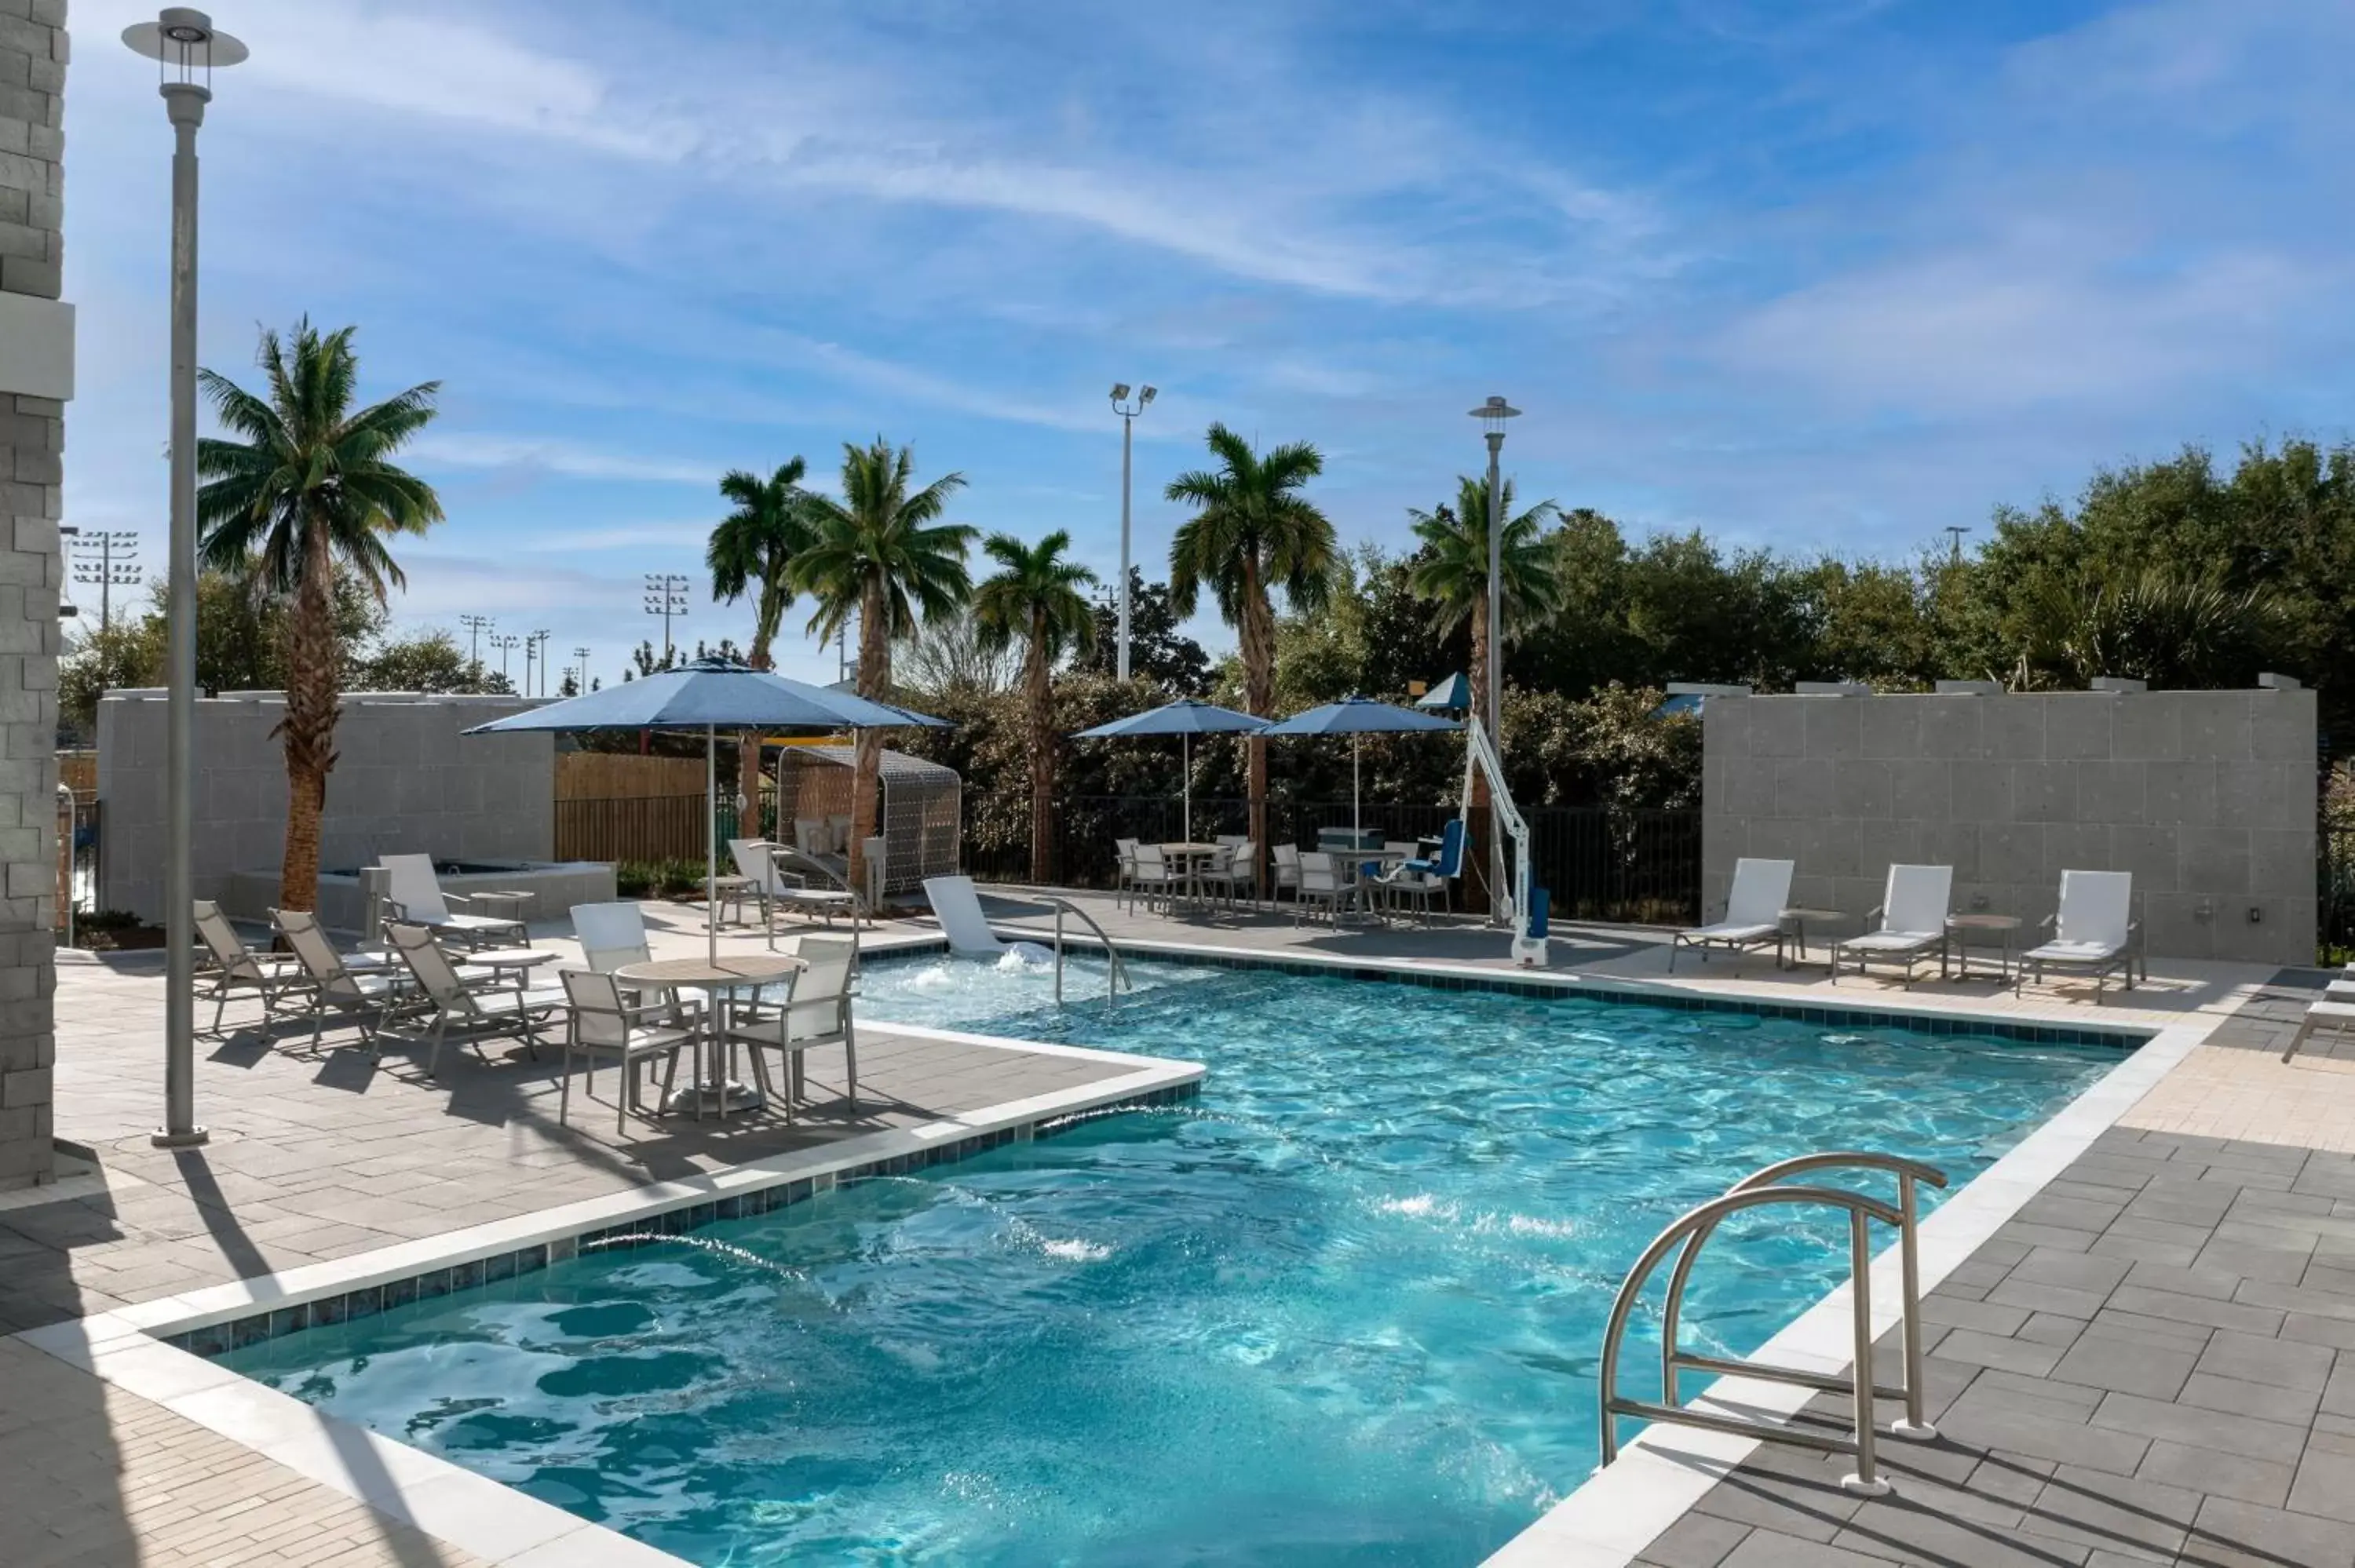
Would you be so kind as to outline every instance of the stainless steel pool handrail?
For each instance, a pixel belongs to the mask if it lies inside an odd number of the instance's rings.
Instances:
[[[1944,1186],[1946,1178],[1934,1168],[1902,1158],[1853,1151],[1838,1151],[1801,1157],[1754,1171],[1721,1197],[1680,1215],[1647,1247],[1623,1284],[1605,1327],[1599,1372],[1600,1448],[1603,1463],[1612,1463],[1618,1452],[1615,1417],[1625,1415],[1856,1455],[1858,1469],[1842,1483],[1852,1490],[1874,1496],[1889,1489],[1877,1473],[1873,1401],[1878,1397],[1903,1400],[1908,1416],[1893,1429],[1911,1438],[1935,1436],[1922,1417],[1916,1181]],[[1852,1347],[1849,1376],[1680,1351],[1677,1347],[1682,1295],[1701,1246],[1728,1214],[1774,1204],[1808,1204],[1839,1208],[1849,1214]],[[1851,1396],[1853,1433],[1848,1437],[1687,1408],[1681,1403],[1679,1374],[1688,1370],[1758,1378]],[[1895,1388],[1879,1384],[1872,1376],[1870,1222],[1876,1219],[1899,1228],[1901,1243],[1901,1312],[1905,1349],[1903,1383]],[[1663,1312],[1662,1398],[1658,1403],[1623,1398],[1617,1391],[1618,1362],[1625,1327],[1650,1276],[1672,1249],[1679,1251]],[[1842,1167],[1884,1170],[1898,1176],[1898,1205],[1840,1189],[1781,1185],[1785,1178],[1804,1172]]]
[[[1054,997],[1059,1006],[1062,1001],[1062,982],[1064,961],[1063,916],[1067,911],[1076,916],[1092,931],[1102,945],[1108,959],[1107,992],[1107,1012],[1116,1012],[1117,995],[1122,989],[1133,989],[1121,956],[1109,936],[1093,917],[1073,902],[1057,895],[1046,895],[1046,899],[1055,906],[1054,951]]]

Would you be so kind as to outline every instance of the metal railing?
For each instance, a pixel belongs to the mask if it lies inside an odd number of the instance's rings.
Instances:
[[[1107,985],[1107,1013],[1116,1012],[1118,991],[1133,988],[1122,959],[1108,934],[1092,916],[1076,904],[1059,895],[1045,895],[1055,909],[1054,947],[1054,998],[1059,1006],[1062,1003],[1065,946],[1063,922],[1066,912],[1077,917],[1094,933],[1103,947],[1108,960]]]
[[[1918,1182],[1945,1187],[1945,1176],[1933,1167],[1902,1158],[1859,1151],[1836,1151],[1800,1157],[1759,1170],[1721,1196],[1681,1215],[1647,1247],[1624,1282],[1606,1325],[1600,1361],[1598,1394],[1601,1457],[1606,1466],[1618,1456],[1616,1417],[1624,1415],[1855,1455],[1858,1469],[1842,1485],[1868,1496],[1887,1491],[1875,1462],[1875,1399],[1902,1400],[1906,1416],[1891,1429],[1900,1436],[1922,1440],[1936,1436],[1923,1415],[1918,1241]],[[1678,1348],[1682,1298],[1700,1252],[1722,1220],[1733,1213],[1774,1204],[1826,1206],[1843,1210],[1849,1218],[1852,1354],[1849,1376],[1685,1351]],[[1849,1437],[1692,1409],[1681,1404],[1680,1375],[1689,1371],[1754,1378],[1850,1396],[1853,1430]],[[1668,1287],[1662,1319],[1662,1393],[1658,1404],[1620,1396],[1616,1386],[1621,1343],[1630,1316],[1655,1268],[1672,1251],[1678,1253]],[[1876,1219],[1899,1230],[1902,1383],[1894,1386],[1879,1384],[1873,1375],[1869,1225]],[[1837,1188],[1782,1185],[1789,1176],[1833,1169],[1865,1169],[1890,1172],[1897,1177],[1897,1204]]]

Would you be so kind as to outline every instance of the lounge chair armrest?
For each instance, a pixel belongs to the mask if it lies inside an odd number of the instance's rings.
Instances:
[[[2057,929],[2057,912],[2044,917],[2039,924],[2039,929],[2046,931],[2052,931]]]
[[[1873,923],[1881,920],[1886,913],[1886,906],[1877,905],[1870,909],[1865,918],[1865,925],[1870,927]]]

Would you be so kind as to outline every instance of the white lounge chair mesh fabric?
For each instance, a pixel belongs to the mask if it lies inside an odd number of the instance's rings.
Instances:
[[[1950,907],[1953,870],[1952,866],[1891,864],[1885,885],[1882,920],[1880,928],[1840,944],[1844,949],[1872,951],[1917,951],[1942,939]]]
[[[1794,861],[1744,857],[1737,860],[1724,917],[1718,922],[1694,928],[1685,934],[1689,939],[1732,939],[1771,936],[1780,928],[1783,909],[1786,906],[1795,869]]]

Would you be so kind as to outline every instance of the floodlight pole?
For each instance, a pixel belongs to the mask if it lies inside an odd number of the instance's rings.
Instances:
[[[191,1147],[208,1142],[208,1133],[196,1119],[194,1100],[193,739],[196,652],[196,538],[198,170],[196,149],[214,67],[238,64],[247,56],[242,43],[214,31],[205,13],[169,6],[154,22],[125,28],[123,39],[133,51],[159,62],[159,87],[174,132],[170,284],[170,461],[167,577],[165,925],[166,932],[165,1102],[164,1124],[152,1137],[159,1147]]]
[[[1156,397],[1156,387],[1142,386],[1134,406],[1124,406],[1129,391],[1126,384],[1116,384],[1111,392],[1113,408],[1123,421],[1123,456],[1119,579],[1117,600],[1116,677],[1124,683],[1130,676],[1131,662],[1132,458],[1134,420]]]

